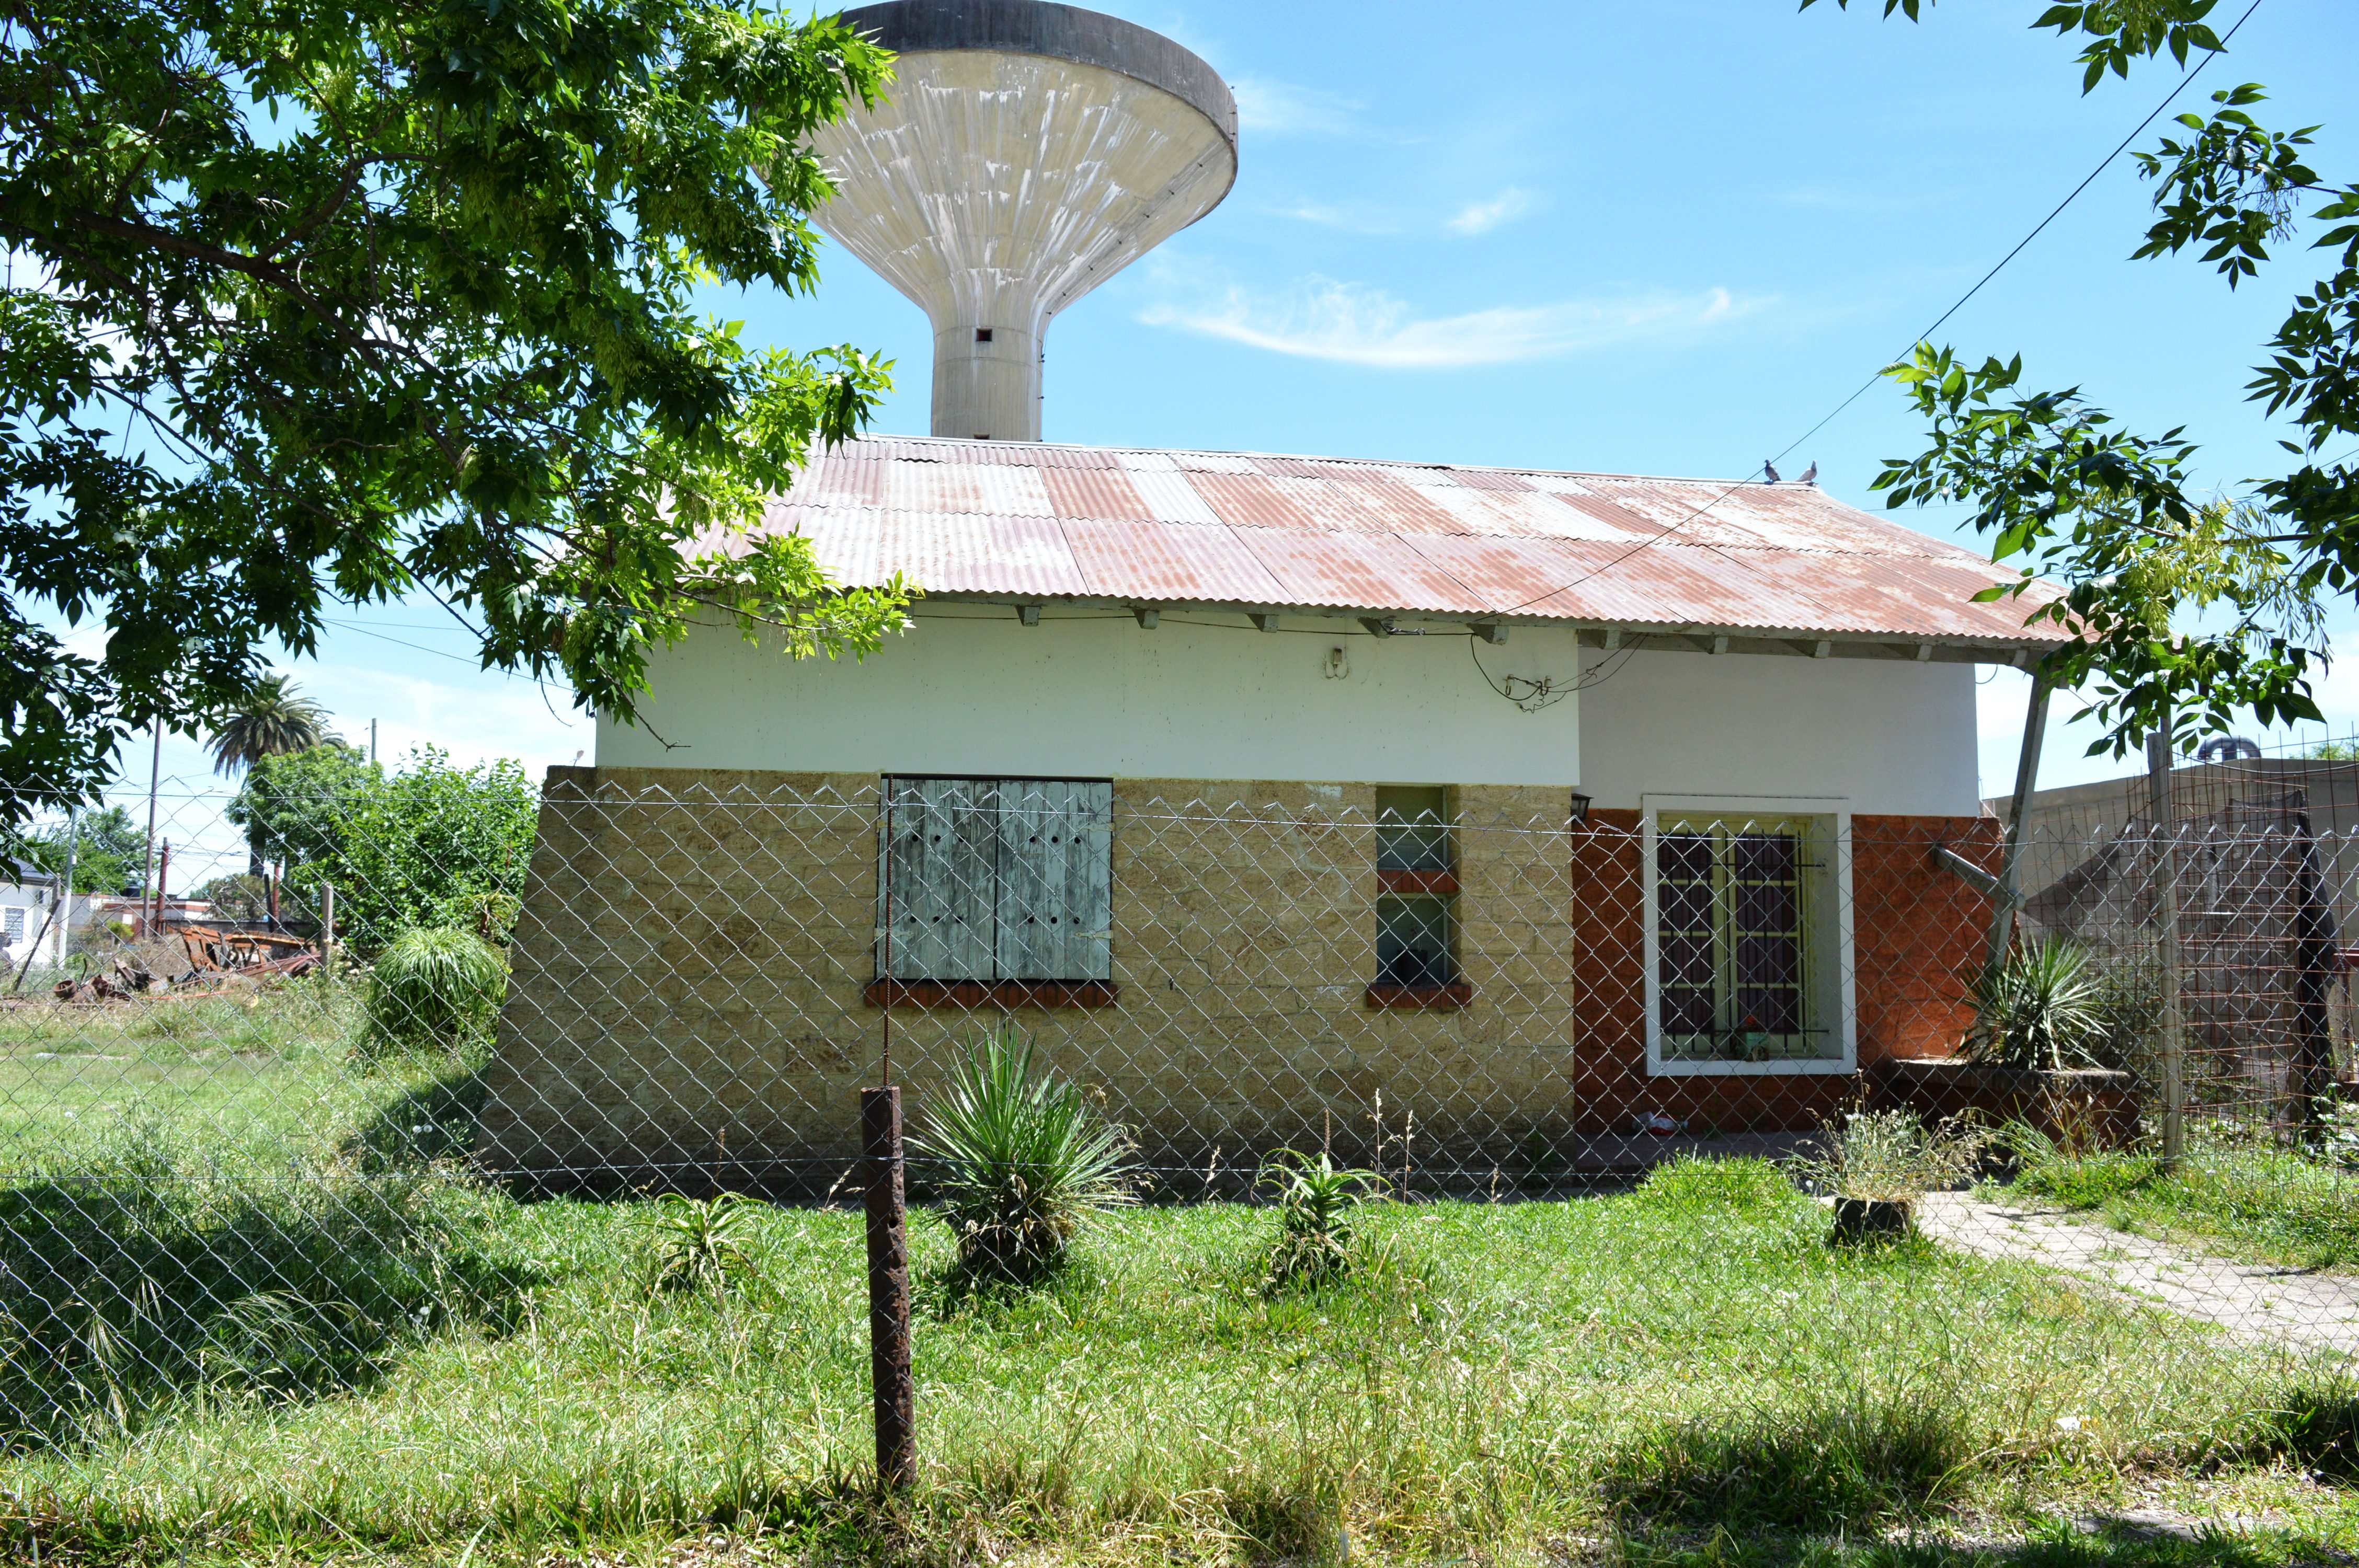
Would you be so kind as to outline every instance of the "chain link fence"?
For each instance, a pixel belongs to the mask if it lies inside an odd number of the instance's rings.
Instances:
[[[0,1417],[18,1451],[107,1441],[212,1398],[309,1399],[355,1386],[441,1334],[512,1327],[527,1311],[529,1268],[481,1238],[538,1199],[745,1195],[796,1206],[857,1202],[861,1088],[890,1075],[921,1137],[946,1086],[986,1040],[1013,1038],[1121,1133],[1141,1196],[1176,1204],[1252,1198],[1285,1151],[1364,1171],[1394,1200],[1475,1204],[1583,1199],[1680,1157],[1785,1162],[1831,1197],[1910,1195],[1919,1227],[1951,1246],[2048,1262],[2090,1289],[2141,1296],[2236,1332],[2359,1349],[2349,1218],[2359,1146],[2345,1103],[2354,1014],[2346,948],[2359,876],[2351,827],[2312,804],[2350,781],[2315,763],[2187,784],[2173,822],[2034,820],[2007,984],[1982,973],[1994,905],[1945,856],[1995,875],[2003,858],[1997,820],[1871,817],[1829,804],[1658,799],[1644,813],[1594,809],[1565,793],[1135,784],[1087,780],[785,777],[716,783],[555,770],[524,842],[319,802],[304,843],[229,825],[218,791],[170,790],[130,888],[65,893],[61,828],[8,892],[9,988],[0,1006]],[[1854,1129],[1973,1129],[1975,1164],[1934,1180]],[[2126,1243],[2090,1215],[2108,1201],[2146,1205],[2147,1238]],[[2185,1131],[2176,1170],[2157,1161],[2174,1079]],[[492,810],[462,793],[419,805],[428,814]],[[211,900],[156,895],[166,839],[171,884]],[[919,1159],[912,1202],[935,1196]]]

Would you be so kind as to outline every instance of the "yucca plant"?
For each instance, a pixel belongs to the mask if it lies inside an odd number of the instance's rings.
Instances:
[[[447,1053],[476,1044],[486,1036],[506,989],[508,966],[500,952],[467,931],[420,926],[401,932],[377,957],[369,974],[364,1054]]]
[[[1136,1201],[1131,1168],[1132,1143],[1125,1130],[1090,1105],[1080,1087],[1033,1068],[1033,1044],[1011,1025],[973,1040],[938,1097],[925,1108],[921,1130],[909,1141],[955,1238],[958,1269],[969,1278],[1026,1282],[1060,1264],[1073,1238],[1096,1213]]]
[[[674,1196],[664,1199],[655,1211],[650,1235],[640,1257],[639,1281],[642,1297],[650,1298],[664,1291],[700,1291],[717,1295],[756,1276],[746,1245],[754,1202],[736,1194],[722,1194],[701,1201]]]
[[[1261,1168],[1260,1185],[1273,1195],[1278,1215],[1278,1235],[1271,1249],[1265,1276],[1265,1289],[1275,1290],[1299,1284],[1316,1286],[1334,1281],[1349,1271],[1352,1260],[1353,1224],[1358,1209],[1379,1178],[1372,1172],[1336,1166],[1323,1151],[1315,1158],[1289,1149],[1280,1152]]]
[[[1995,1065],[2056,1070],[2100,1065],[2095,1053],[2106,1038],[2109,1025],[2104,991],[2085,951],[2068,942],[2050,939],[2023,946],[1980,978],[1975,989],[1976,1022],[1965,1044],[1968,1059]]]

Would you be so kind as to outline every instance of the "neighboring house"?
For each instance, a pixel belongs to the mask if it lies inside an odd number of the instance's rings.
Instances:
[[[63,879],[27,860],[11,857],[0,860],[0,872],[9,880],[0,882],[0,954],[4,954],[11,977],[38,944],[37,964],[53,967],[62,961],[66,939],[65,922],[52,916],[52,905]]]
[[[1812,487],[1202,452],[881,438],[817,456],[766,526],[802,534],[845,585],[905,578],[925,590],[913,630],[865,659],[790,661],[714,627],[653,654],[641,728],[600,720],[596,767],[552,769],[483,1119],[484,1161],[552,1182],[630,1179],[822,1191],[853,1147],[853,1086],[872,1080],[889,1009],[896,1066],[923,1081],[979,1019],[1015,1018],[1065,1070],[1104,1089],[1166,1168],[1201,1169],[1353,1123],[1377,1091],[1456,1165],[1511,1160],[1537,1136],[1571,1162],[1611,1162],[1635,1116],[1762,1132],[1814,1126],[1881,1056],[1939,1054],[1954,1045],[1988,904],[1928,858],[1936,842],[1986,857],[1996,832],[1978,799],[1976,666],[2029,663],[2056,638],[2017,601],[1973,602],[2005,574],[1979,557],[1858,512]]]

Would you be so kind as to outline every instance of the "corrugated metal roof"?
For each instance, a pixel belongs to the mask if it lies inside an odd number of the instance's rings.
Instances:
[[[764,528],[803,533],[835,579],[851,586],[879,585],[897,572],[929,592],[974,596],[1571,621],[1609,625],[1967,641],[2005,648],[2038,647],[2061,639],[2055,626],[2025,627],[2033,600],[1972,603],[1975,591],[2011,578],[1979,556],[1848,506],[1812,486],[1534,471],[1366,460],[880,437],[815,455],[790,493],[770,504]]]

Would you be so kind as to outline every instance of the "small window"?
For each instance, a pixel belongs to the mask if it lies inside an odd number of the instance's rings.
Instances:
[[[994,329],[987,328],[977,328],[974,332],[974,341],[979,344],[987,344],[994,341]]]
[[[1378,788],[1375,793],[1375,850],[1380,892],[1376,905],[1375,986],[1382,990],[1422,993],[1460,985],[1461,978],[1456,958],[1456,864],[1446,789],[1437,786]]]
[[[970,982],[1086,982],[1110,979],[1111,784],[1103,781],[958,779],[887,779],[884,819],[884,864],[880,885],[878,977],[890,980]]]
[[[1654,858],[1657,1020],[1662,1061],[1761,1063],[1832,1060],[1843,1056],[1843,1033],[1832,1000],[1832,836],[1818,819],[1665,817],[1658,822]]]
[[[1377,985],[1422,989],[1450,986],[1459,979],[1454,958],[1452,899],[1437,896],[1380,896],[1377,906]]]
[[[1377,861],[1379,871],[1435,871],[1450,870],[1452,866],[1451,837],[1445,790],[1440,787],[1378,788],[1375,793],[1377,818]]]

